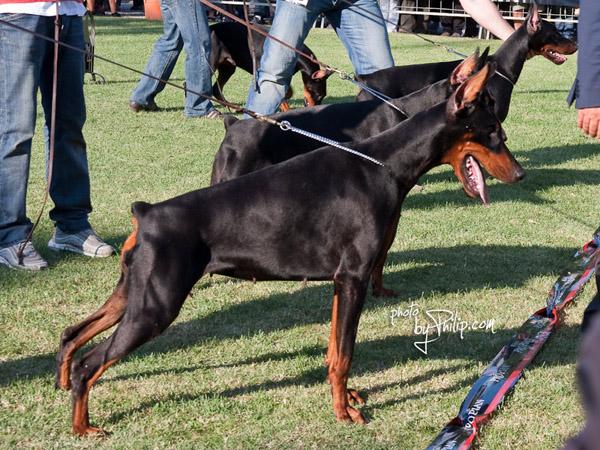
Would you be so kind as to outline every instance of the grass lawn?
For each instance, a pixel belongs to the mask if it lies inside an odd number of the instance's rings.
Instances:
[[[598,183],[600,179],[600,146],[580,134],[575,125],[575,111],[564,102],[575,73],[575,56],[560,68],[539,57],[528,62],[516,89],[505,127],[510,148],[528,172],[524,182],[511,186],[489,181],[492,204],[488,209],[466,197],[449,167],[438,168],[422,179],[423,190],[409,195],[385,272],[387,284],[401,293],[396,299],[374,299],[369,295],[361,322],[349,385],[366,394],[368,404],[362,409],[371,422],[366,426],[349,426],[335,422],[323,360],[328,336],[332,290],[331,283],[254,283],[218,277],[200,280],[175,323],[167,332],[107,371],[90,396],[91,421],[113,432],[105,439],[80,439],[70,435],[70,395],[54,390],[54,358],[61,330],[86,316],[104,302],[119,277],[118,257],[95,261],[74,255],[54,254],[45,247],[53,229],[46,213],[33,241],[52,268],[34,275],[0,268],[0,448],[424,448],[453,416],[471,385],[503,344],[531,313],[541,307],[555,279],[598,225]],[[135,200],[158,201],[208,184],[213,157],[224,134],[221,122],[183,119],[183,92],[168,87],[157,99],[162,112],[132,114],[126,102],[139,76],[97,60],[96,69],[109,80],[105,85],[86,84],[88,115],[85,133],[88,142],[94,209],[91,219],[98,233],[119,249],[130,230],[129,205]],[[488,422],[477,442],[481,449],[555,449],[581,428],[583,419],[575,381],[575,367],[580,338],[579,327],[582,311],[594,292],[590,284],[501,410]],[[141,20],[100,18],[96,53],[142,69],[162,25]],[[413,302],[422,310],[447,307],[469,322],[494,319],[495,331],[469,331],[463,338],[447,333],[423,355],[413,345],[412,322],[406,319],[390,323],[392,309],[407,309]],[[396,63],[405,64],[448,59],[452,56],[410,35],[391,36]],[[323,62],[351,71],[346,52],[331,31],[313,30],[307,42]],[[43,192],[43,141],[40,127],[34,146],[29,193],[29,216],[37,214]],[[244,102],[251,76],[238,72],[224,90],[230,101]],[[352,84],[330,77],[328,102],[351,101],[356,92]],[[465,53],[488,44],[470,38],[445,40]],[[181,57],[172,80],[183,82],[183,61]],[[302,93],[299,77],[294,79],[295,92]]]

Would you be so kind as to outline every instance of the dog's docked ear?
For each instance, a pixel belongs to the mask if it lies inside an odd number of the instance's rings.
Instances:
[[[488,45],[484,50],[483,52],[480,56],[475,72],[477,72],[481,70],[485,65],[488,61],[490,48]]]
[[[477,48],[474,53],[462,61],[452,72],[450,76],[450,84],[453,86],[457,86],[461,84],[469,78],[476,70],[479,64],[480,59],[479,52],[479,48]]]
[[[330,70],[324,69],[320,69],[312,73],[311,78],[315,80],[326,80],[333,72]]]
[[[459,88],[452,94],[448,101],[447,108],[447,112],[449,116],[454,117],[461,113],[471,106],[478,99],[479,95],[485,87],[489,78],[495,73],[496,65],[495,63],[487,63],[481,70],[461,84]]]
[[[226,132],[227,131],[231,125],[239,120],[239,119],[234,116],[230,114],[226,114],[223,121]]]
[[[526,22],[527,30],[529,35],[532,35],[541,29],[541,21],[537,4],[534,1],[531,6],[529,10]]]

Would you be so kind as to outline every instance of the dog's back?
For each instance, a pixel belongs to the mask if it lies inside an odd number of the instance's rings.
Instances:
[[[243,70],[251,73],[253,69],[252,58],[248,45],[248,33],[246,27],[236,22],[223,22],[211,25],[211,42],[212,46],[211,55],[211,64],[214,69],[225,60]],[[257,64],[262,56],[262,53],[265,37],[257,32],[253,32],[254,48]]]
[[[396,66],[380,70],[371,74],[365,75],[356,75],[357,80],[380,92],[392,98],[397,98],[405,96],[437,81],[447,78],[462,60],[440,62],[403,66]],[[362,89],[357,96],[357,101],[363,101],[376,98]]]

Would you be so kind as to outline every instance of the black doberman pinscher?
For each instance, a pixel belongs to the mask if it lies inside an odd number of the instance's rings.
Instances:
[[[88,402],[90,390],[106,369],[166,329],[176,317],[194,285],[205,274],[217,274],[249,280],[333,280],[334,292],[331,329],[326,359],[335,415],[339,421],[365,423],[364,417],[351,403],[364,403],[359,394],[347,385],[357,330],[370,276],[378,260],[387,250],[394,233],[403,200],[420,176],[437,165],[447,163],[452,165],[466,192],[473,196],[480,195],[485,183],[479,169],[479,162],[502,181],[515,182],[524,174],[506,147],[504,133],[493,111],[493,102],[483,88],[492,70],[487,66],[457,89],[450,99],[356,146],[356,150],[368,154],[385,165],[379,165],[333,148],[324,148],[215,186],[190,192],[154,205],[138,202],[132,205],[134,230],[124,244],[121,257],[122,273],[114,292],[100,309],[78,324],[68,328],[62,333],[57,362],[57,385],[72,392],[72,427],[74,434],[85,435],[103,432],[89,423]],[[99,333],[119,323],[112,335],[77,360],[73,360],[74,352]]]
[[[564,55],[574,53],[577,49],[576,43],[563,37],[552,23],[540,19],[537,6],[533,5],[530,10],[525,24],[513,33],[490,58],[497,66],[497,72],[494,78],[490,80],[488,89],[496,101],[496,111],[500,120],[504,121],[508,114],[512,92],[515,84],[518,80],[525,62],[529,58],[536,55],[542,55],[554,63],[559,65],[567,61]],[[360,81],[377,90],[393,98],[405,96],[430,84],[447,77],[461,60],[454,61],[392,67],[378,71],[368,75],[356,76]],[[373,99],[373,95],[361,90],[357,97],[358,101]]]
[[[397,110],[378,100],[359,103],[339,103],[295,110],[271,116],[280,121],[288,121],[295,126],[340,142],[361,141],[391,128],[406,118],[427,109],[448,98],[455,89],[485,63],[487,56],[487,49],[479,59],[478,52],[463,61],[455,68],[447,79],[428,86],[408,96],[390,101],[398,108]],[[321,142],[303,135],[283,130],[267,123],[255,120],[236,120],[232,115],[225,118],[226,134],[215,157],[212,170],[211,185],[217,184],[314,150],[323,146]]]
[[[403,113],[378,100],[356,103],[335,104],[295,110],[273,116],[279,120],[288,120],[295,126],[320,134],[341,142],[361,141],[393,127],[403,120],[444,100],[484,62],[487,56],[487,49],[479,59],[477,52],[457,66],[448,79],[436,83],[406,97],[392,101]],[[214,159],[211,186],[312,151],[323,146],[322,142],[255,120],[244,120],[231,123],[233,116],[228,116],[225,122],[227,130],[226,135]],[[397,295],[394,291],[383,286],[383,264],[376,268],[373,277],[373,293],[375,297]]]
[[[249,44],[247,28],[243,25],[236,22],[224,22],[211,25],[211,49],[210,64],[214,71],[219,72],[213,88],[213,94],[217,99],[225,100],[221,92],[223,88],[238,67],[249,73],[253,73],[253,64]],[[306,106],[320,105],[327,94],[326,88],[327,79],[332,72],[321,69],[319,65],[300,55],[295,66],[294,73],[300,71],[304,86],[304,100]],[[257,67],[262,55],[265,36],[253,31],[252,35]],[[310,56],[314,56],[312,50],[303,44],[300,50]],[[282,111],[288,111],[287,100],[280,105]],[[291,87],[284,98],[289,99],[293,94]],[[261,27],[267,32],[267,28]]]

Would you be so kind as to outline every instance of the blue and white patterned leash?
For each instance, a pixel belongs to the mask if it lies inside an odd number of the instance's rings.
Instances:
[[[292,131],[296,133],[327,144],[364,159],[380,166],[385,167],[385,165],[381,162],[376,159],[357,151],[345,146],[338,142],[333,140],[308,131],[301,129],[297,128],[292,125],[287,121],[282,121],[278,123],[278,125],[282,131]]]

